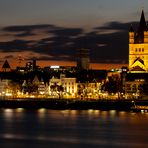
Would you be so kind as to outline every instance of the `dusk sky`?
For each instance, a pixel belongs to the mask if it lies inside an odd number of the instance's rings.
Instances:
[[[93,63],[121,63],[125,64],[128,63],[128,33],[131,22],[135,28],[136,28],[140,19],[142,8],[144,11],[146,19],[148,21],[148,0],[0,0],[0,66],[2,67],[3,62],[7,59],[12,67],[14,66],[19,66],[18,56],[21,56],[24,61],[33,59],[33,58],[37,59],[38,63],[44,63],[46,66],[51,65],[59,65],[65,62],[70,63],[75,61],[77,56],[77,50],[81,48],[88,48],[90,51],[90,61]]]

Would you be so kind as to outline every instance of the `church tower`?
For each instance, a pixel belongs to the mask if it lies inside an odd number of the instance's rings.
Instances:
[[[147,24],[145,20],[144,12],[142,9],[142,12],[139,25],[137,31],[134,30],[132,24],[129,31],[129,70],[132,71],[143,71],[148,72],[148,28]]]

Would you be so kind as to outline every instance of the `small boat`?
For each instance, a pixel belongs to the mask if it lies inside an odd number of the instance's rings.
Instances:
[[[131,109],[133,112],[137,112],[146,113],[148,112],[148,106],[140,105],[135,105],[131,107]]]

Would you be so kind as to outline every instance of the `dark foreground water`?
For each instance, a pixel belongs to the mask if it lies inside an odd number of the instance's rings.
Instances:
[[[85,110],[86,111],[66,110],[62,111],[56,110],[50,110],[44,109],[34,110],[12,109],[0,109],[0,148],[31,148],[29,147],[36,148],[100,148],[114,148],[118,147],[131,148],[148,148],[148,113],[143,113],[117,112],[113,110],[111,111]]]

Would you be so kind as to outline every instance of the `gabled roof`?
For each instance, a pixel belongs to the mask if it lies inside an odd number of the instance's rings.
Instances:
[[[40,82],[38,76],[36,74],[32,82],[35,83],[39,83]]]
[[[135,59],[137,60],[134,61],[134,63],[138,61],[142,64],[144,65],[144,61],[139,57]]]
[[[2,67],[4,69],[10,69],[11,68],[7,60],[6,59]]]
[[[136,58],[132,65],[132,67],[131,71],[145,71],[145,65],[143,60],[139,57],[137,58]]]
[[[139,66],[136,66],[134,67],[133,67],[131,71],[146,71]]]

